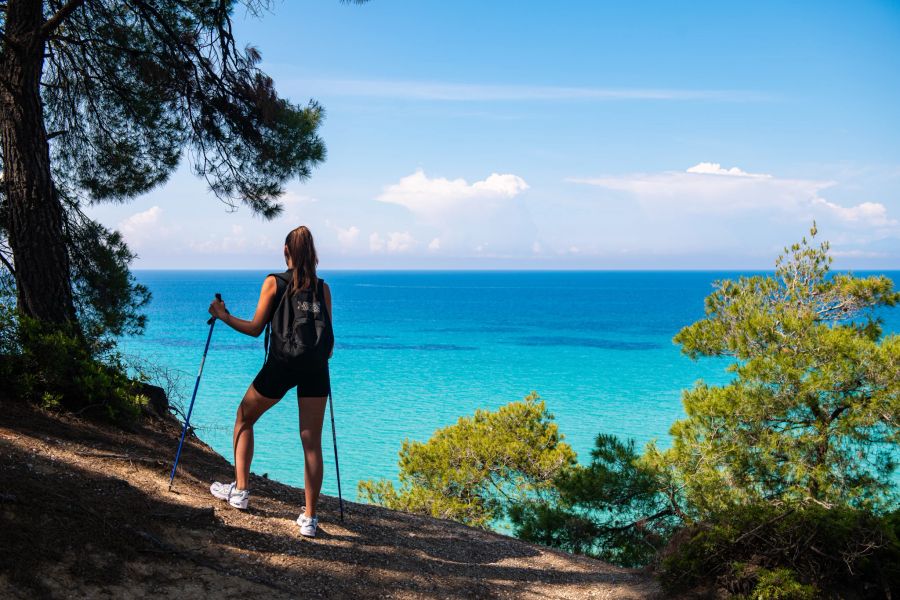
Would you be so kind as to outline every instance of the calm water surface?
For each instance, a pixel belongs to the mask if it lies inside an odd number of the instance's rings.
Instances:
[[[324,271],[319,274],[330,284],[333,293],[336,346],[331,371],[343,496],[355,500],[358,480],[382,477],[396,480],[398,451],[404,437],[424,441],[436,430],[479,408],[494,409],[536,390],[548,405],[566,439],[586,464],[596,435],[603,432],[636,439],[640,445],[654,439],[667,446],[669,425],[683,415],[679,394],[699,379],[715,384],[728,381],[724,360],[690,361],[671,341],[679,329],[703,316],[703,301],[714,280],[737,277],[737,272],[426,272]],[[122,350],[184,372],[185,396],[189,399],[208,330],[206,309],[215,292],[221,292],[231,313],[249,320],[258,299],[264,271],[136,271],[136,277],[153,291],[146,335],[122,340]],[[192,419],[202,439],[224,456],[231,457],[231,430],[237,405],[263,361],[263,339],[244,336],[219,323],[215,329]],[[304,484],[296,395],[292,391],[257,423],[253,470],[296,486]],[[327,411],[323,440],[325,463],[324,494],[337,495],[329,417]],[[900,309],[885,313],[886,331],[900,332]],[[900,283],[900,272],[890,272],[892,278]]]

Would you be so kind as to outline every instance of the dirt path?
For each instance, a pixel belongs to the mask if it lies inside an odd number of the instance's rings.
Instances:
[[[542,547],[448,521],[417,516],[344,500],[345,520],[339,521],[337,498],[321,496],[318,535],[313,539],[300,537],[295,520],[303,503],[303,490],[254,476],[252,510],[241,512],[209,496],[208,485],[213,480],[231,481],[229,462],[196,439],[186,443],[174,492],[167,492],[168,473],[179,430],[175,421],[145,423],[137,432],[128,433],[68,417],[50,415],[7,401],[0,408],[0,597],[107,598],[209,597],[324,598],[471,598],[582,599],[659,597],[658,587],[648,575]]]

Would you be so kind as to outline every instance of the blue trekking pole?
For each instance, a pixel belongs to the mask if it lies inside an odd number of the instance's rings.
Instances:
[[[200,366],[188,411],[185,420],[178,447],[173,467],[171,472],[168,490],[171,491],[177,467],[191,415],[198,389],[213,331],[216,318],[212,316],[207,322],[210,326],[209,331]],[[221,293],[216,293],[215,296],[217,300],[222,301]]]
[[[335,457],[335,461],[339,498],[340,516],[340,520],[343,521],[343,506],[340,481],[338,457],[336,438],[336,433],[334,424],[333,401],[331,390],[329,388],[329,405],[330,409],[333,438],[333,442]]]

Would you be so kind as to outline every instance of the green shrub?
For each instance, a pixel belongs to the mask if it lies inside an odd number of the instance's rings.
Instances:
[[[842,597],[850,590],[854,597],[884,597],[886,591],[900,581],[900,511],[882,515],[851,508],[826,508],[815,504],[795,507],[756,505],[729,511],[711,520],[688,527],[674,536],[661,561],[660,576],[664,588],[671,594],[714,585],[727,592],[757,599],[824,597]]]
[[[0,386],[8,397],[32,403],[47,409],[64,409],[80,415],[105,420],[126,427],[131,426],[139,419],[147,400],[139,391],[139,384],[129,379],[124,366],[116,354],[108,354],[103,357],[93,357],[81,336],[73,331],[58,327],[52,328],[28,317],[13,314],[9,305],[0,308],[3,332],[0,336]]]
[[[514,503],[508,512],[516,536],[522,539],[564,549],[570,552],[589,555],[622,566],[635,567],[654,562],[658,551],[665,546],[680,521],[675,512],[676,507],[662,490],[664,485],[654,472],[643,467],[639,462],[640,456],[633,440],[624,441],[613,435],[598,434],[589,465],[577,465],[559,472],[553,482],[559,493],[555,503],[532,501]]]
[[[473,416],[460,417],[456,423],[438,430],[425,443],[407,439],[403,441],[400,453],[399,488],[387,479],[358,482],[358,495],[362,500],[390,508],[455,520],[476,527],[487,528],[504,517],[512,506],[532,500],[546,501],[555,491],[553,480],[558,473],[573,466],[576,459],[574,451],[566,444],[544,402],[533,392],[520,401],[511,402],[493,411],[478,409]]]
[[[813,600],[816,596],[816,589],[812,586],[802,584],[796,581],[794,572],[789,569],[780,568],[772,571],[764,569],[760,570],[757,584],[751,596],[752,600]]]

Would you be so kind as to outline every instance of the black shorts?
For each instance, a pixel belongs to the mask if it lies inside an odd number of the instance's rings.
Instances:
[[[328,396],[330,391],[330,378],[328,364],[323,368],[312,370],[292,370],[281,363],[268,359],[253,381],[254,388],[262,395],[268,398],[280,400],[292,387],[297,386],[297,397],[321,397]]]

